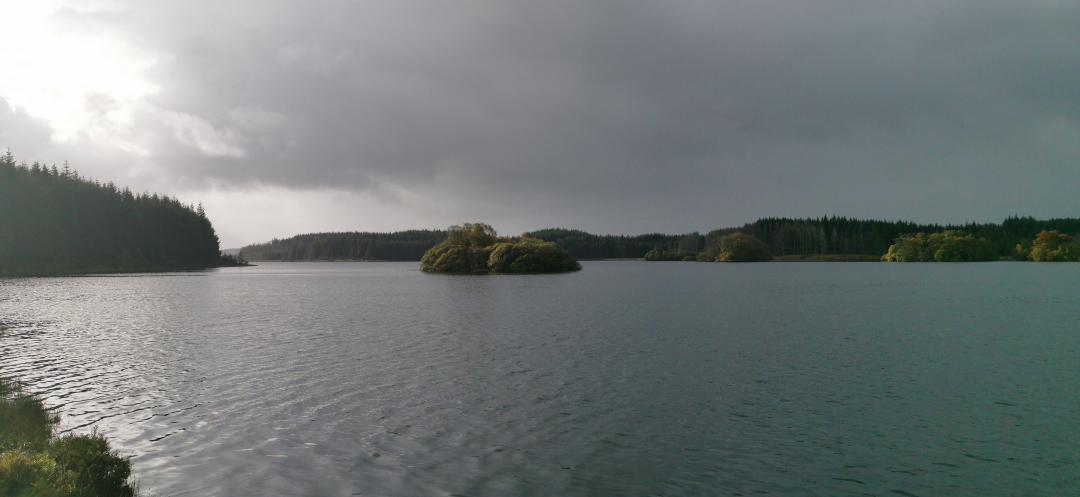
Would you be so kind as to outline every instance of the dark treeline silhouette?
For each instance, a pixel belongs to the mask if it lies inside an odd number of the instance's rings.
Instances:
[[[390,233],[354,232],[342,232],[303,234],[284,239],[275,239],[270,242],[246,246],[242,248],[240,253],[244,259],[255,261],[298,261],[333,260],[419,261],[426,251],[445,239],[447,235],[446,231],[432,230],[412,230]]]
[[[764,242],[773,256],[810,255],[857,255],[881,257],[901,235],[920,233],[938,233],[946,231],[957,231],[987,240],[994,257],[1011,257],[1017,245],[1030,246],[1034,237],[1042,231],[1057,231],[1065,233],[1080,233],[1080,219],[1073,218],[1040,220],[1029,217],[1009,217],[1002,224],[972,223],[958,225],[919,224],[903,221],[864,220],[833,216],[816,218],[765,218],[737,227],[714,230],[702,235],[696,232],[682,235],[649,234],[636,236],[614,235],[597,235],[578,230],[546,229],[529,233],[534,237],[555,242],[567,249],[570,254],[580,259],[641,258],[651,251],[670,254],[669,260],[680,260],[704,251],[718,251],[724,237],[734,233],[744,233]]]
[[[1080,219],[1074,218],[1039,220],[1029,217],[1012,216],[1000,223],[971,223],[956,225],[922,225],[901,221],[897,222],[853,219],[841,217],[827,217],[812,219],[765,218],[746,225],[738,230],[763,240],[775,255],[818,254],[841,254],[884,255],[900,235],[919,233],[938,233],[946,231],[956,231],[987,240],[994,255],[1004,257],[1011,255],[1017,244],[1028,246],[1039,232],[1056,230],[1067,233],[1080,233]]]
[[[715,255],[722,252],[722,241],[731,234],[742,233],[762,241],[773,256],[864,256],[864,260],[875,260],[885,254],[898,238],[908,234],[956,231],[987,241],[989,254],[994,257],[1012,257],[1018,244],[1029,248],[1035,236],[1044,230],[1080,235],[1080,219],[1037,220],[1030,217],[1010,217],[1002,223],[973,223],[958,225],[919,224],[902,221],[864,220],[833,216],[816,218],[765,218],[737,227],[714,230],[707,233],[622,235],[598,235],[579,230],[556,228],[528,232],[527,236],[557,243],[576,259],[643,258],[651,252],[667,260],[702,259],[695,254]],[[250,260],[371,260],[418,261],[425,251],[446,238],[446,231],[405,231],[393,233],[315,233],[244,247],[241,255]]]
[[[818,255],[829,254],[882,255],[897,236],[909,232],[942,230],[942,227],[901,222],[855,220],[841,217],[824,217],[815,219],[765,218],[737,227],[713,230],[703,235],[697,232],[680,235],[651,234],[638,236],[596,235],[576,230],[551,229],[532,232],[531,236],[559,243],[576,257],[588,259],[617,258],[641,258],[651,251],[670,254],[669,260],[679,260],[704,251],[717,251],[725,237],[734,233],[744,233],[764,242],[773,255]]]
[[[682,239],[688,236],[692,237],[697,234],[685,235],[669,235],[656,233],[633,236],[619,235],[598,235],[578,230],[554,228],[534,231],[527,234],[532,237],[554,242],[561,246],[574,257],[580,259],[628,258],[642,258],[649,250],[657,249],[671,251],[676,251]],[[697,252],[700,248],[691,252]]]
[[[109,183],[102,184],[82,178],[67,166],[60,169],[39,164],[17,164],[9,151],[0,157],[0,276],[45,275],[73,273],[189,269],[235,264],[235,259],[224,258],[220,253],[218,237],[202,209],[187,206],[173,198],[156,194],[137,194]]]

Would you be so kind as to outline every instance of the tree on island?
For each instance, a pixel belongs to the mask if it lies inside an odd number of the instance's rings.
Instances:
[[[496,231],[489,225],[481,223],[467,223],[461,226],[453,226],[448,229],[447,238],[427,251],[420,260],[420,271],[463,274],[502,273],[552,273],[581,270],[580,264],[557,244],[525,235],[518,237],[499,237]]]

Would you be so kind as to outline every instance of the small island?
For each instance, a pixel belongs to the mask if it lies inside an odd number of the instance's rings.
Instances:
[[[432,247],[421,258],[420,271],[433,273],[474,274],[526,274],[571,272],[580,270],[581,266],[567,251],[555,243],[524,235],[517,237],[499,237],[491,226],[483,223],[467,223],[461,226],[452,226],[448,230],[446,239]]]

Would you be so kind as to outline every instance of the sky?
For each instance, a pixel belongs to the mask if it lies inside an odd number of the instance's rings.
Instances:
[[[315,231],[387,231],[483,221],[508,234],[547,227],[579,228],[602,233],[685,232],[740,225],[760,217],[837,215],[932,222],[998,221],[1011,214],[1053,217],[1080,216],[1080,1],[912,0],[662,0],[453,0],[227,0],[0,0],[5,29],[0,43],[0,145],[25,161],[68,162],[85,176],[203,203],[226,248]]]

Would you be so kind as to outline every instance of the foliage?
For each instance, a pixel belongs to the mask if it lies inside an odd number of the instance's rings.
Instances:
[[[56,421],[42,406],[38,399],[23,394],[13,387],[0,401],[0,451],[20,448],[39,449],[46,446],[52,434],[52,428]]]
[[[420,260],[421,271],[465,274],[476,273],[545,273],[575,271],[581,269],[580,264],[563,249],[554,243],[526,236],[512,238],[499,237],[491,226],[480,223],[470,223],[449,228],[445,239],[427,251]]]
[[[883,261],[898,262],[963,262],[996,260],[998,257],[991,242],[984,238],[977,238],[969,234],[953,230],[948,230],[943,232],[927,234],[922,232],[902,235],[897,238],[882,258]]]
[[[52,437],[52,430],[57,420],[55,416],[50,415],[40,400],[21,391],[16,384],[0,377],[0,471],[0,495],[17,497],[132,497],[135,491],[129,482],[131,470],[129,461],[109,448],[107,441],[99,435],[69,435],[58,438]]]
[[[1032,242],[1028,257],[1031,261],[1046,262],[1055,262],[1076,261],[1080,260],[1080,240],[1075,240],[1068,235],[1055,231],[1041,231]]]
[[[488,261],[488,266],[493,273],[543,273],[576,271],[581,269],[580,264],[575,260],[563,249],[554,243],[528,237],[520,237],[494,243]]]
[[[7,276],[212,267],[221,265],[218,237],[201,207],[187,206],[172,198],[155,194],[137,194],[109,183],[102,184],[82,178],[66,166],[62,170],[53,166],[17,164],[11,153],[0,156],[0,276]]]
[[[32,452],[24,450],[11,450],[0,453],[0,495],[14,497],[52,497],[71,496],[75,495],[75,490],[59,464],[45,452]]]
[[[68,435],[53,441],[48,450],[49,455],[66,471],[66,478],[73,482],[78,495],[87,496],[131,497],[134,493],[132,487],[127,483],[131,473],[130,462],[110,449],[106,440],[98,434],[86,435]]]
[[[720,246],[720,251],[716,258],[716,262],[755,262],[768,261],[772,259],[772,255],[768,247],[765,243],[753,236],[742,233],[736,232],[727,235],[721,239]]]

